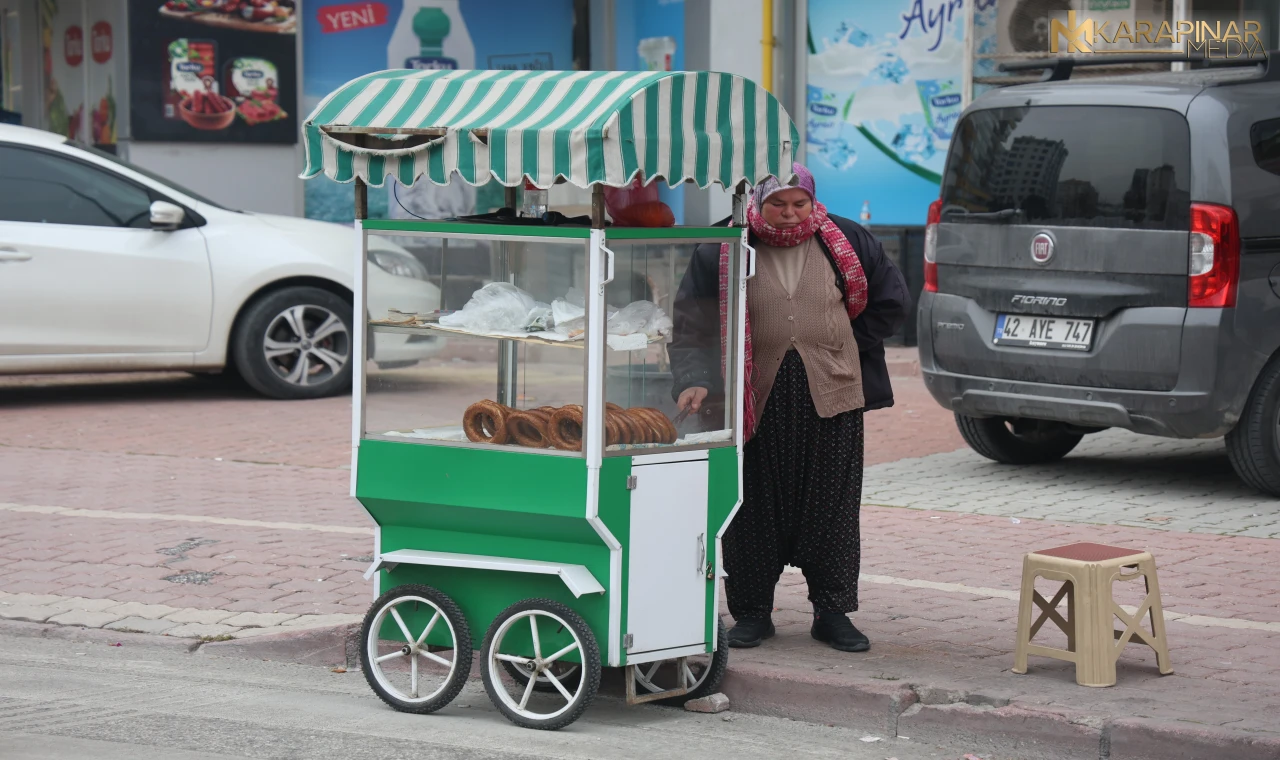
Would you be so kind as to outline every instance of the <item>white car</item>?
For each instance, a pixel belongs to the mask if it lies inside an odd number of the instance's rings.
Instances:
[[[230,210],[111,155],[36,129],[0,125],[0,374],[123,371],[173,369],[201,372],[236,371],[255,390],[275,398],[311,398],[348,391],[351,385],[352,303],[357,234],[353,228],[309,220]],[[369,244],[370,314],[383,315],[388,308],[424,312],[439,308],[439,291],[418,259],[386,238],[372,237]],[[369,353],[381,366],[404,366],[439,352],[442,341],[379,333]]]

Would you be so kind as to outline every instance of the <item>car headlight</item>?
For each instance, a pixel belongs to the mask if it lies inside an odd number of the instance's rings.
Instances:
[[[368,254],[369,260],[381,269],[394,276],[406,277],[425,281],[429,279],[429,275],[425,266],[413,256],[385,250],[370,250]]]

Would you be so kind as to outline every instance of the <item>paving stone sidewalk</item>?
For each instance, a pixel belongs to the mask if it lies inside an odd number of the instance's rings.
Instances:
[[[868,466],[864,489],[862,609],[855,618],[876,643],[867,655],[841,655],[809,639],[802,577],[789,573],[777,597],[780,636],[758,650],[733,652],[738,667],[782,667],[790,672],[856,678],[882,685],[906,685],[932,699],[1029,705],[1038,709],[1144,715],[1268,734],[1280,709],[1280,567],[1274,562],[1280,507],[1237,484],[1218,441],[1178,442],[1110,432],[1088,438],[1062,463],[1040,467],[1001,468],[964,449],[949,414],[935,406],[918,379],[896,378],[897,407],[868,415]],[[200,638],[238,637],[353,623],[366,610],[372,592],[361,577],[371,548],[369,522],[348,497],[349,399],[281,404],[185,377],[158,374],[138,381],[62,378],[47,384],[0,382],[0,617]],[[1103,541],[1153,550],[1159,564],[1177,675],[1159,678],[1149,653],[1137,645],[1125,650],[1115,690],[1076,688],[1068,667],[1041,660],[1026,677],[1010,675],[1016,595],[1023,552],[1077,540]]]
[[[965,449],[899,460],[868,469],[864,483],[864,503],[1026,518],[1100,524],[1112,524],[1160,530],[1280,539],[1280,501],[1260,494],[1241,483],[1229,465],[1222,440],[1185,441],[1137,435],[1123,431],[1108,431],[1086,437],[1074,452],[1060,462],[1047,465],[1011,467],[990,462]]]

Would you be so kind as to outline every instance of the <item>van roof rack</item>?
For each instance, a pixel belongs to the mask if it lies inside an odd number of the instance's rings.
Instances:
[[[1243,81],[1253,82],[1264,81],[1280,81],[1280,51],[1268,51],[1261,62],[1250,58],[1243,58],[1215,61],[1199,56],[1191,56],[1179,53],[1157,54],[1108,55],[1087,58],[1079,57],[1064,57],[1002,63],[998,67],[999,71],[1010,72],[1044,70],[1045,74],[1040,81],[1068,81],[1076,67],[1094,67],[1151,63],[1191,63],[1201,70],[1209,68],[1231,68],[1264,65],[1264,73],[1258,78]]]

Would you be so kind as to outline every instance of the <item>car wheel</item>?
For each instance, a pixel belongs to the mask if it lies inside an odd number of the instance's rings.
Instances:
[[[988,418],[976,418],[956,413],[955,418],[959,430],[966,443],[976,452],[989,459],[1004,464],[1041,464],[1059,460],[1075,448],[1084,435],[1068,431],[1062,423],[1047,421],[996,417]]]
[[[316,287],[299,286],[285,288],[268,294],[249,306],[238,322],[233,337],[232,351],[235,365],[241,376],[252,388],[269,397],[281,399],[309,399],[349,392],[351,388],[353,342],[351,326],[352,306],[338,295]]]
[[[1226,435],[1226,446],[1229,459],[1238,476],[1250,487],[1272,496],[1280,496],[1280,360],[1274,360],[1264,371],[1250,394],[1238,424]]]

